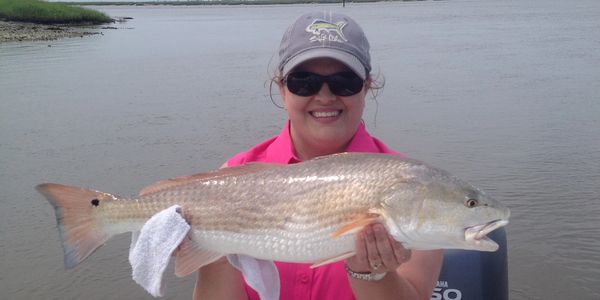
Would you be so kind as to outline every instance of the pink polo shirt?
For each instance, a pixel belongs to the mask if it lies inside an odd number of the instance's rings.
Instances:
[[[355,299],[344,268],[344,261],[338,262],[311,269],[309,264],[275,262],[280,276],[280,299],[285,300],[351,300]],[[300,162],[295,153],[289,132],[290,125],[289,120],[285,127],[279,135],[266,140],[245,152],[239,153],[226,162],[228,166],[235,166],[250,162],[267,162],[285,164],[290,164]],[[362,122],[357,131],[346,149],[347,152],[357,152],[384,153],[402,155],[390,149],[380,141],[372,136],[367,132]],[[259,300],[258,294],[246,284],[246,291],[250,300]]]

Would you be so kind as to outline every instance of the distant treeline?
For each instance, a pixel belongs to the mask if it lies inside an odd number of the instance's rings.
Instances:
[[[69,4],[84,5],[137,5],[141,6],[146,5],[184,5],[182,6],[191,5],[255,5],[292,4],[325,3],[340,3],[347,2],[345,3],[360,2],[382,2],[382,0],[356,0],[347,1],[339,0],[264,0],[191,0],[187,1],[183,0],[184,1],[130,1],[108,2],[68,2]],[[390,0],[392,1],[410,1],[412,0]],[[391,1],[389,0],[383,0],[384,1]]]

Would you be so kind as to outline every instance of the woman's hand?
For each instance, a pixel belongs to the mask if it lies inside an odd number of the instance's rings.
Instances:
[[[369,272],[374,273],[380,273],[393,272],[402,264],[408,261],[411,256],[411,251],[404,248],[401,243],[397,241],[390,236],[382,224],[373,224],[365,227],[362,231],[358,233],[356,241],[356,255],[346,260],[348,267],[353,271],[363,273]]]

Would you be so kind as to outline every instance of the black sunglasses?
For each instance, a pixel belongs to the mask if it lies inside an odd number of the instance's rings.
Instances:
[[[299,71],[290,73],[284,78],[283,83],[287,86],[289,91],[296,95],[305,97],[317,94],[321,88],[324,82],[326,82],[331,92],[338,96],[350,96],[358,93],[363,89],[365,81],[352,71],[347,71],[325,76],[309,72]]]

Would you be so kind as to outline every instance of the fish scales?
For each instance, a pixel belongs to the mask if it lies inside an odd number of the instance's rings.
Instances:
[[[327,173],[317,169],[316,173],[325,173],[318,178],[313,178],[315,171],[308,168],[291,169],[284,173],[275,171],[249,175],[242,178],[228,178],[217,184],[194,183],[185,187],[203,196],[170,200],[174,203],[181,203],[185,206],[189,205],[191,212],[191,224],[210,230],[214,224],[213,220],[239,220],[254,215],[261,217],[252,220],[242,227],[232,226],[225,229],[237,231],[251,230],[258,228],[280,227],[288,221],[299,221],[308,223],[319,222],[330,218],[324,218],[327,214],[336,215],[335,208],[339,206],[351,207],[356,202],[367,204],[364,200],[371,200],[369,189],[362,189],[364,195],[360,196],[355,189],[348,189],[347,179],[337,175],[336,171],[323,165],[322,167]]]
[[[314,164],[300,164],[283,172],[276,170],[245,176],[241,178],[227,178],[215,184],[206,183],[194,184],[187,188],[200,192],[203,196],[203,201],[215,201],[209,204],[197,205],[190,218],[191,225],[200,229],[196,230],[200,240],[219,239],[218,243],[241,250],[248,241],[254,238],[263,239],[264,235],[273,238],[259,248],[259,253],[248,253],[257,256],[272,255],[267,249],[273,248],[292,253],[290,257],[280,257],[280,259],[297,259],[292,252],[298,252],[302,255],[308,255],[307,260],[319,259],[331,254],[326,250],[339,251],[336,245],[350,252],[353,245],[352,239],[335,241],[331,240],[331,234],[338,228],[352,221],[353,217],[378,205],[376,191],[386,173],[375,163],[372,170],[365,170],[363,164],[351,169],[345,164],[333,161],[315,161]],[[237,235],[222,235],[223,231],[237,233]],[[215,209],[203,210],[199,207],[210,207]],[[212,230],[218,232],[216,236],[211,234]],[[230,191],[224,194],[223,189]],[[183,200],[184,208],[187,202]]]
[[[374,163],[371,169],[365,169],[362,164],[349,168],[345,162],[315,160],[314,164],[299,164],[283,172],[275,170],[242,176],[195,182],[182,186],[138,198],[112,202],[108,208],[107,219],[112,223],[119,223],[118,219],[136,218],[138,226],[155,213],[176,203],[182,206],[186,218],[201,240],[214,239],[218,242],[205,241],[206,244],[223,244],[238,249],[244,249],[246,243],[268,241],[253,255],[272,254],[264,250],[274,247],[282,251],[298,252],[300,257],[308,255],[307,260],[320,259],[319,253],[330,255],[326,249],[339,250],[332,245],[345,244],[345,250],[351,251],[352,239],[333,241],[330,236],[336,229],[352,221],[354,217],[378,205],[376,192],[383,184],[381,178],[385,178],[387,172],[381,172],[383,166]],[[290,256],[281,259],[295,259],[296,253]],[[128,212],[139,211],[136,216]],[[265,239],[265,234],[272,239]]]

